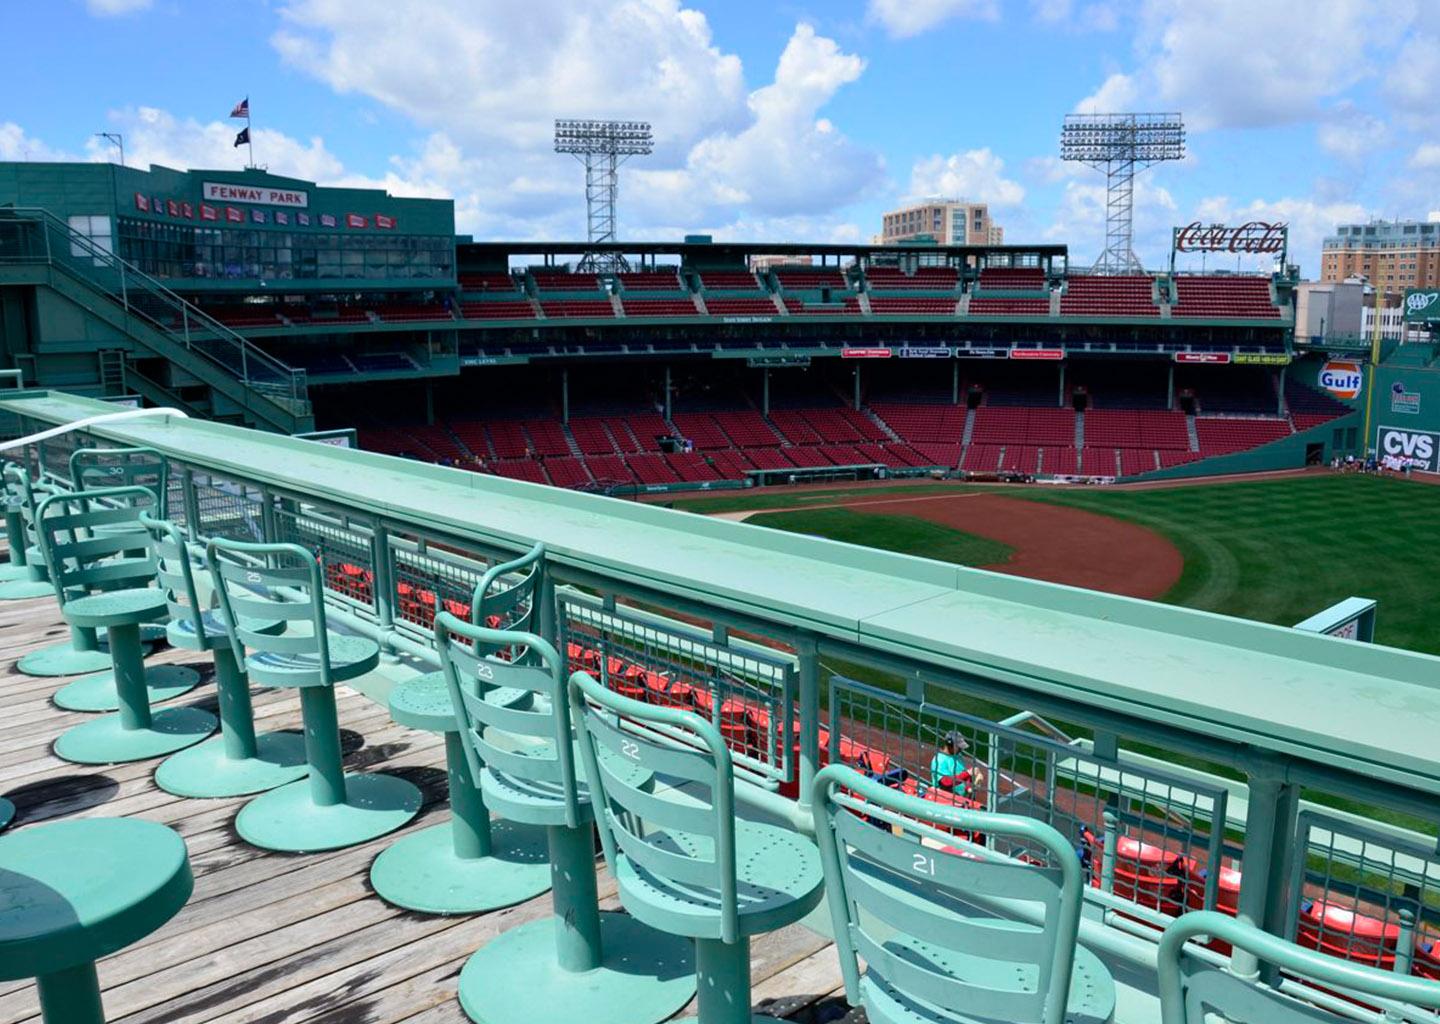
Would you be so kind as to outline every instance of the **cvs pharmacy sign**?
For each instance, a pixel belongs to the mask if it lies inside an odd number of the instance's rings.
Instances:
[[[1440,451],[1440,433],[1412,430],[1381,426],[1377,435],[1377,448],[1381,456],[1391,455],[1410,459],[1415,469],[1427,472],[1437,472],[1437,455]]]
[[[1319,373],[1318,382],[1323,388],[1342,399],[1352,399],[1357,397],[1363,384],[1363,373],[1359,362],[1347,360],[1333,360],[1326,363]]]

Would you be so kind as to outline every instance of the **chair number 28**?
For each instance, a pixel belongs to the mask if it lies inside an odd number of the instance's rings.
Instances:
[[[925,854],[917,853],[913,855],[912,870],[917,873],[928,875],[933,877],[935,873],[935,866],[933,858]]]
[[[639,760],[640,756],[640,749],[637,742],[630,740],[621,740],[621,751],[623,755],[631,759]]]

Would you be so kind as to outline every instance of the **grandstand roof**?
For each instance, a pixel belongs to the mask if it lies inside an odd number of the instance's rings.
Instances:
[[[877,254],[900,255],[940,255],[959,258],[984,255],[1033,256],[1043,259],[1067,256],[1068,246],[1061,244],[986,245],[938,245],[845,243],[646,241],[607,243],[603,244],[580,241],[490,241],[476,242],[462,236],[458,243],[467,249],[526,255],[570,255],[591,252],[615,252],[630,255],[680,255],[696,263],[721,262],[754,254],[797,256],[872,257]]]

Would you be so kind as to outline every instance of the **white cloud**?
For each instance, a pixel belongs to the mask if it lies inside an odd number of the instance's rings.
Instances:
[[[1167,109],[1182,110],[1192,129],[1271,126],[1317,117],[1326,101],[1369,74],[1371,46],[1388,44],[1404,29],[1404,13],[1397,7],[1396,16],[1377,20],[1372,6],[1362,0],[1269,0],[1260,4],[1252,0],[1146,0],[1140,15],[1141,28],[1136,39],[1137,67],[1128,74],[1114,75],[1079,109],[1127,108],[1142,97]]]
[[[1322,237],[1333,233],[1336,226],[1342,223],[1365,222],[1373,213],[1362,204],[1352,201],[1328,202],[1312,197],[1287,197],[1274,200],[1255,199],[1248,202],[1237,202],[1226,196],[1216,196],[1203,199],[1197,204],[1194,216],[1185,219],[1216,223],[1239,224],[1249,221],[1283,222],[1288,225],[1289,261],[1301,263],[1303,273],[1318,277]]]
[[[869,20],[881,24],[891,37],[900,38],[915,36],[953,18],[967,18],[993,21],[999,19],[1000,11],[996,0],[869,0],[867,12]]]
[[[1075,105],[1075,113],[1112,113],[1129,111],[1134,109],[1139,99],[1139,91],[1136,80],[1132,76],[1122,73],[1114,73],[1109,76],[1096,91]]]
[[[1399,107],[1431,117],[1435,115],[1435,99],[1440,93],[1440,37],[1422,32],[1417,32],[1406,38],[1388,69],[1384,82],[1385,91],[1389,99]]]
[[[142,168],[154,163],[178,169],[243,167],[248,154],[244,147],[234,148],[233,141],[239,129],[235,124],[218,120],[202,123],[192,118],[179,118],[167,111],[145,106],[110,111],[109,122],[125,136],[127,164]],[[275,130],[256,128],[251,132],[256,160],[274,173],[314,180],[334,179],[343,173],[341,161],[326,149],[323,140],[318,135],[302,142]],[[114,150],[103,140],[93,137],[86,142],[86,151],[92,159],[114,159]]]
[[[1111,31],[1119,26],[1119,12],[1115,3],[1105,1],[1081,4],[1073,0],[1031,0],[1032,15],[1036,21],[1049,26],[1086,31]]]
[[[947,156],[934,155],[916,160],[912,168],[909,190],[909,198],[936,196],[961,197],[978,202],[985,202],[995,208],[1017,207],[1025,200],[1025,188],[1016,181],[1004,177],[1004,161],[987,147]]]
[[[13,122],[0,123],[0,161],[31,161],[42,162],[75,160],[74,156],[52,148],[43,141],[27,135],[21,126]]]
[[[1407,166],[1412,170],[1421,171],[1435,171],[1440,170],[1440,143],[1430,142],[1419,145],[1409,159]]]
[[[1382,118],[1361,110],[1348,101],[1343,101],[1326,113],[1316,130],[1317,140],[1322,149],[1334,156],[1350,161],[1365,161],[1386,146],[1391,132]]]
[[[104,17],[119,16],[150,9],[153,5],[153,0],[86,0],[86,7],[92,15]]]
[[[1071,245],[1071,260],[1077,267],[1087,265],[1098,255],[1105,236],[1106,189],[1102,176],[1096,175],[1094,181],[1072,180],[1066,182],[1058,207],[1049,225],[1041,232],[1045,240]],[[1167,189],[1149,184],[1144,178],[1137,178],[1134,190],[1134,228],[1133,249],[1147,268],[1158,268],[1168,252],[1171,228],[1176,222],[1178,203]],[[1094,248],[1078,249],[1079,242]]]
[[[706,17],[674,0],[622,0],[604,8],[578,0],[558,0],[526,7],[412,1],[398,20],[390,0],[291,0],[273,44],[288,62],[343,92],[361,92],[432,132],[418,156],[393,159],[391,173],[406,182],[441,186],[456,195],[459,229],[491,237],[583,236],[583,171],[576,161],[552,152],[555,117],[645,118],[654,124],[655,153],[629,162],[621,178],[620,234],[634,238],[668,225],[743,225],[826,215],[876,188],[884,174],[879,155],[854,143],[821,113],[837,91],[862,76],[866,62],[804,24],[797,25],[768,84],[749,89],[739,58],[715,46]]]

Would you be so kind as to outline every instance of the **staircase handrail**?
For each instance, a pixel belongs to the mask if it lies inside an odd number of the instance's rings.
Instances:
[[[45,209],[33,207],[8,207],[0,210],[0,216],[18,221],[31,220],[38,223],[45,232],[45,253],[33,257],[76,274],[81,269],[58,257],[51,243],[50,232],[55,233],[67,245],[73,257],[95,261],[119,274],[120,290],[117,297],[111,288],[91,275],[81,273],[88,283],[118,298],[127,313],[144,317],[152,326],[178,343],[231,373],[248,386],[267,395],[287,400],[296,412],[309,412],[308,385],[304,370],[291,367],[258,347],[114,252],[102,247]],[[130,303],[130,290],[136,284],[180,314],[181,329],[165,325]],[[238,366],[230,364],[202,345],[195,344],[191,330],[214,336],[238,353]]]

